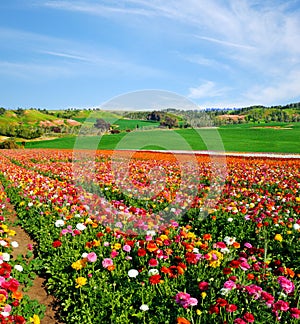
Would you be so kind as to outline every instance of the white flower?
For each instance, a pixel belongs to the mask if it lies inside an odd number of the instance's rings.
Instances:
[[[87,258],[88,254],[89,253],[84,252],[82,255],[82,258]]]
[[[8,312],[1,312],[1,314],[3,317],[7,317],[11,314]]]
[[[20,272],[24,271],[23,270],[23,267],[20,265],[15,265],[14,268],[15,269]]]
[[[148,272],[149,277],[150,276],[154,275],[159,274],[159,270],[155,268],[152,268],[154,269],[150,269]]]
[[[197,248],[193,248],[193,253],[197,253],[198,254],[199,253],[199,249]]]
[[[82,223],[78,223],[76,226],[77,229],[81,231],[82,231],[87,228],[86,227],[83,223]]]
[[[221,248],[220,251],[221,253],[226,254],[230,253],[230,251],[227,247],[225,248]]]
[[[221,295],[225,296],[229,293],[230,289],[226,288],[221,288],[220,293]]]
[[[2,257],[3,261],[8,262],[10,259],[10,254],[9,254],[5,252],[2,254]]]
[[[296,223],[293,225],[293,229],[295,230],[299,230],[300,229],[300,225]]]
[[[31,203],[30,201],[28,204],[28,207],[32,207],[33,205],[32,201]]]
[[[224,242],[228,245],[232,245],[236,240],[236,238],[234,237],[230,237],[226,236],[224,239]]]
[[[60,227],[64,226],[65,222],[64,221],[60,219],[61,220],[57,220],[55,223],[55,227]]]
[[[233,220],[234,219],[230,217],[226,220],[229,222],[232,222]]]
[[[143,304],[140,306],[140,310],[144,311],[148,311],[149,309],[148,305],[147,304]]]
[[[8,244],[6,241],[2,240],[0,240],[0,245],[4,247],[6,247]]]
[[[150,230],[146,232],[146,235],[153,236],[157,235],[156,234],[156,232],[152,230]]]
[[[12,241],[11,244],[12,247],[15,248],[19,247],[19,243],[16,241]]]
[[[130,269],[128,272],[128,276],[131,278],[136,278],[137,277],[139,273],[138,270],[134,269]]]

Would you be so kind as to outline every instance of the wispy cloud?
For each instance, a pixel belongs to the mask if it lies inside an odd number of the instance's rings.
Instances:
[[[300,80],[300,69],[299,69],[286,74],[282,76],[282,78],[277,82],[270,85],[266,85],[256,86],[250,89],[246,92],[244,96],[249,100],[253,102],[260,103],[264,105],[275,105],[279,102],[285,101],[289,102],[294,98],[300,97],[300,86],[299,88]]]
[[[210,37],[200,36],[195,36],[203,40],[205,40],[219,44],[224,46],[235,47],[243,49],[247,49],[252,50],[256,48],[253,46],[246,45],[234,43],[232,42],[221,40]]]
[[[60,57],[74,60],[85,61],[91,61],[86,57],[85,57],[77,55],[70,54],[62,52],[43,51],[40,52],[48,55]]]
[[[195,87],[189,89],[189,93],[187,97],[193,99],[213,98],[222,96],[230,90],[228,87],[223,87],[219,88],[213,81],[206,81],[199,86],[195,88]]]

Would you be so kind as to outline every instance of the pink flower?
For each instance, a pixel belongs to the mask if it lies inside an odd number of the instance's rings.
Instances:
[[[266,300],[266,305],[270,307],[271,307],[271,306],[274,302],[274,298],[275,300],[274,296],[273,296],[270,294],[264,291],[262,291],[261,293],[261,297],[265,302]]]
[[[288,293],[286,294],[293,292],[295,288],[294,284],[289,280],[285,277],[283,276],[279,276],[278,278],[278,282],[285,293]]]
[[[300,309],[296,308],[290,308],[291,317],[299,319],[297,318],[300,318]]]
[[[179,304],[185,308],[189,307],[190,306],[196,306],[198,304],[198,300],[197,299],[190,296],[190,294],[182,292],[178,293],[177,293],[175,297],[175,301],[178,305]]]
[[[102,262],[102,266],[105,268],[109,268],[108,267],[113,265],[113,260],[109,258],[105,258]]]
[[[240,264],[240,268],[244,271],[248,271],[246,270],[250,269],[250,266],[247,262],[243,262]]]
[[[195,298],[191,297],[189,300],[189,305],[192,306],[196,306],[198,304],[198,300]]]
[[[243,319],[239,318],[236,318],[233,323],[236,324],[246,324],[246,323]]]
[[[253,246],[249,243],[247,241],[244,245],[244,247],[251,249],[252,247]]]
[[[92,252],[88,254],[87,257],[88,262],[96,262],[97,258],[97,256],[95,252]]]
[[[119,255],[119,252],[115,250],[112,250],[111,253],[111,258],[114,258]]]
[[[275,312],[279,310],[282,311],[287,311],[289,308],[289,303],[282,300],[278,300],[277,302],[273,304],[273,311]]]
[[[258,299],[260,297],[262,290],[262,288],[253,284],[250,285],[245,287],[245,288],[249,294],[249,295],[253,296],[254,299]]]
[[[131,246],[127,244],[126,243],[123,247],[123,251],[128,252],[132,251],[131,250]]]
[[[229,280],[225,282],[223,286],[225,288],[231,290],[237,287],[236,286],[236,285],[234,281],[230,280]]]
[[[176,303],[181,305],[185,308],[187,308],[189,305],[190,294],[182,292],[178,292],[180,293],[177,293],[175,297],[175,301]]]

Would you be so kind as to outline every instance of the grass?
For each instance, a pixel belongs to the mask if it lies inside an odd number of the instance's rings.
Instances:
[[[300,128],[297,124],[293,129],[252,128],[250,127],[225,127],[218,129],[202,129],[196,130],[192,129],[166,130],[139,131],[127,133],[123,132],[119,134],[111,135],[105,135],[101,137],[94,136],[66,137],[53,140],[36,142],[27,142],[25,148],[55,148],[70,149],[74,148],[93,149],[99,148],[100,149],[146,149],[181,150],[222,150],[224,145],[226,151],[247,152],[266,152],[289,153],[300,153],[300,147],[299,143],[300,133]]]

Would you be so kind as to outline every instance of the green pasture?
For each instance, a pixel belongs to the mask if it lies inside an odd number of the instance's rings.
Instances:
[[[114,135],[94,136],[65,137],[53,140],[43,141],[27,142],[25,148],[55,148],[70,149],[74,148],[91,149],[99,148],[100,149],[151,149],[174,150],[215,150],[219,151],[224,149],[229,152],[266,152],[289,153],[300,153],[300,146],[299,142],[300,136],[300,122],[289,129],[287,127],[277,128],[256,128],[252,126],[239,125],[233,125],[216,129],[196,129],[160,130],[134,131],[129,133],[123,132]]]

